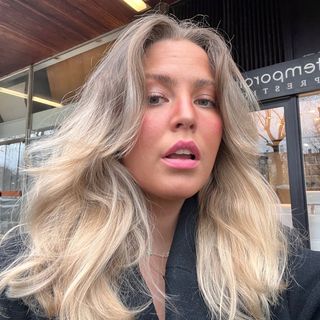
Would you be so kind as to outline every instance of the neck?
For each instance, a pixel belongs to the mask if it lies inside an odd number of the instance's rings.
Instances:
[[[159,254],[163,254],[167,253],[170,249],[173,238],[179,215],[180,210],[183,204],[184,200],[168,201],[162,201],[158,199],[151,199],[150,204],[151,208],[150,208],[154,218],[154,229],[152,235],[153,239],[152,244],[152,252]]]

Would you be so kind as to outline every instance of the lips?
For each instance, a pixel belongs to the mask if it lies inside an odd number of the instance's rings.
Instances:
[[[192,141],[181,141],[183,140],[179,141],[170,148],[165,154],[163,158],[174,159],[181,159],[192,160],[197,161],[195,160],[200,160],[200,153],[198,148],[194,142]]]
[[[190,150],[186,149],[180,149],[173,153],[168,155],[167,158],[172,159],[188,159],[195,160],[195,156]]]
[[[198,148],[193,141],[179,141],[171,147],[164,155],[161,160],[163,161],[165,165],[171,168],[176,169],[193,169],[197,167],[199,163],[200,157],[200,153]]]

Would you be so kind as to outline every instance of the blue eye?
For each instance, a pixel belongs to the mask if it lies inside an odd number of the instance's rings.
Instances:
[[[204,98],[200,98],[195,100],[195,104],[196,104],[202,107],[207,108],[215,108],[217,105],[215,101],[210,99]]]
[[[147,97],[147,101],[149,105],[151,105],[156,106],[161,104],[167,101],[168,100],[164,97],[160,95],[151,95]]]

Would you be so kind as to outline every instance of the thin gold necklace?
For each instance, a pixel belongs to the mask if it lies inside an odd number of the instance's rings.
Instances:
[[[168,252],[164,254],[160,254],[152,252],[149,248],[147,251],[147,255],[150,256],[154,256],[162,258],[168,258],[169,256],[169,250]]]

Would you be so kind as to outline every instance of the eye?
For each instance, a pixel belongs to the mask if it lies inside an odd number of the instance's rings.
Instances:
[[[212,99],[204,98],[200,98],[195,100],[195,104],[196,104],[202,107],[207,108],[215,108],[217,106],[216,102]]]
[[[169,100],[167,99],[161,95],[157,94],[152,94],[154,95],[149,95],[147,98],[147,103],[150,105],[156,106],[166,102]]]

